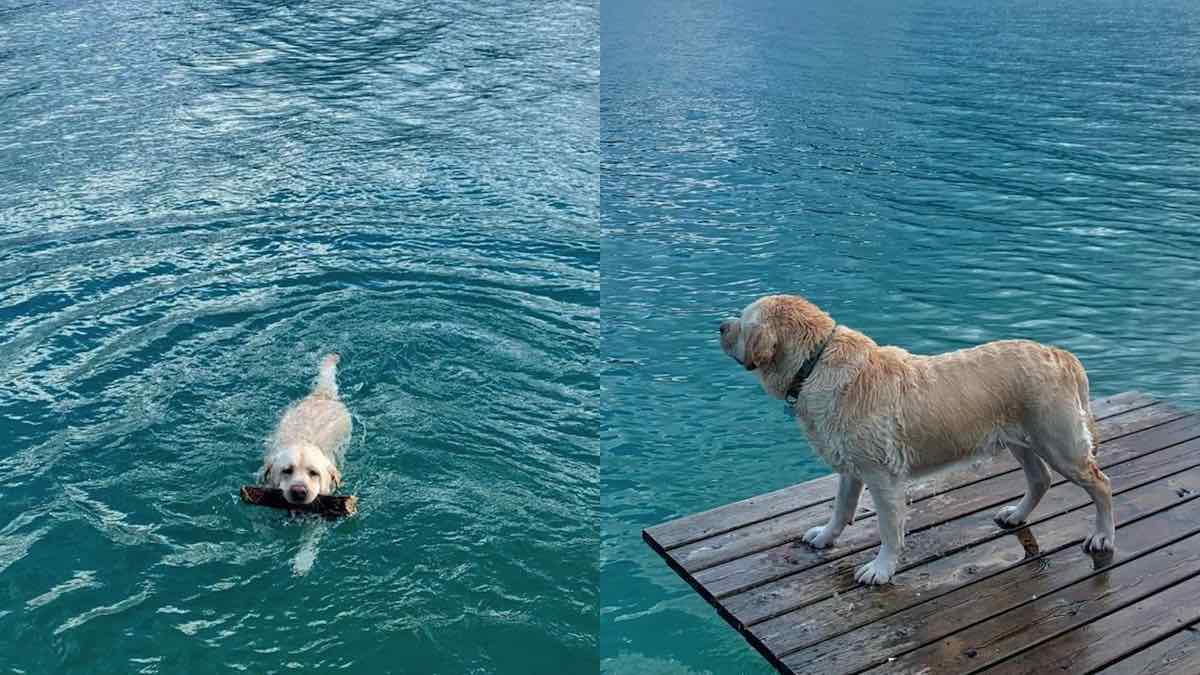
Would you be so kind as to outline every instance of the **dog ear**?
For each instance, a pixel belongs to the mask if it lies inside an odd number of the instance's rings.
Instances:
[[[340,487],[342,480],[340,473],[336,467],[331,466],[329,471],[331,480],[331,491],[338,489]]]
[[[271,472],[273,468],[273,464],[268,463],[263,466],[260,475],[260,482],[264,485],[268,483]]]
[[[775,356],[776,342],[775,332],[768,324],[756,323],[750,327],[745,337],[744,350],[744,367],[749,371],[769,364]]]

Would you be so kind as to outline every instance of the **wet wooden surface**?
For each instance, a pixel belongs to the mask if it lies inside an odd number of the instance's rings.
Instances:
[[[1021,498],[1025,487],[1023,473],[1008,454],[910,487],[908,534],[896,582],[880,589],[856,584],[853,569],[874,557],[879,541],[869,494],[864,496],[854,522],[833,547],[819,552],[799,542],[801,533],[828,520],[837,480],[828,476],[651,527],[642,532],[646,542],[774,667],[785,673],[1011,673],[1200,674],[1200,416],[1135,391],[1092,402],[1101,441],[1096,458],[1112,482],[1118,527],[1116,556],[1095,561],[1079,548],[1094,523],[1094,509],[1084,490],[1058,477],[1025,527],[1002,531],[991,519],[996,510]]]

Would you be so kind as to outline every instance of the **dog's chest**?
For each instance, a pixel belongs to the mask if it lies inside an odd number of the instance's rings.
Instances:
[[[852,453],[847,452],[844,436],[831,429],[828,418],[819,408],[814,411],[814,406],[801,407],[799,404],[794,412],[797,423],[806,435],[814,451],[835,471],[842,472],[850,469]]]

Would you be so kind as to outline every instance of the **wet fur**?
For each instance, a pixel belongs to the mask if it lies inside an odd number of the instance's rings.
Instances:
[[[894,575],[903,543],[906,483],[978,456],[1008,448],[1023,466],[1029,488],[1019,504],[1001,509],[995,520],[1007,528],[1025,521],[1050,485],[1047,465],[1089,492],[1097,508],[1097,529],[1083,544],[1090,553],[1110,552],[1115,544],[1110,483],[1095,463],[1096,430],[1090,409],[1087,376],[1079,360],[1067,351],[1026,340],[1005,340],[933,356],[914,355],[898,347],[879,346],[867,335],[839,325],[795,404],[796,417],[815,451],[841,476],[833,517],[827,525],[809,530],[801,539],[819,548],[830,546],[851,520],[864,484],[872,489],[882,542],[878,557],[858,570],[856,577],[866,583],[887,583]],[[766,296],[747,306],[740,317],[722,322],[721,343],[725,352],[757,376],[764,390],[773,398],[784,398],[795,372],[836,325],[830,315],[798,296]]]
[[[311,503],[319,495],[330,495],[341,483],[340,467],[344,451],[350,440],[352,425],[350,413],[340,399],[336,382],[338,355],[329,353],[321,362],[316,382],[310,394],[286,408],[267,444],[259,479],[263,485],[283,490],[285,499],[294,503]],[[297,501],[292,492],[292,487],[304,486],[304,498]]]

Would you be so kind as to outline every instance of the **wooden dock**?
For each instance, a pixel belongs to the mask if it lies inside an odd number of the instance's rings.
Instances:
[[[648,528],[643,539],[773,666],[783,673],[1009,673],[1200,674],[1200,416],[1134,391],[1092,402],[1102,441],[1096,457],[1112,483],[1118,528],[1116,555],[1109,561],[1093,560],[1080,548],[1096,517],[1087,493],[1058,477],[1025,527],[1003,531],[991,519],[997,508],[1021,498],[1025,484],[1022,471],[1008,453],[961,472],[911,486],[907,541],[895,584],[874,589],[855,584],[853,570],[874,556],[879,542],[869,496],[865,494],[855,520],[832,548],[819,552],[798,541],[802,532],[829,519],[837,476],[828,476]]]

